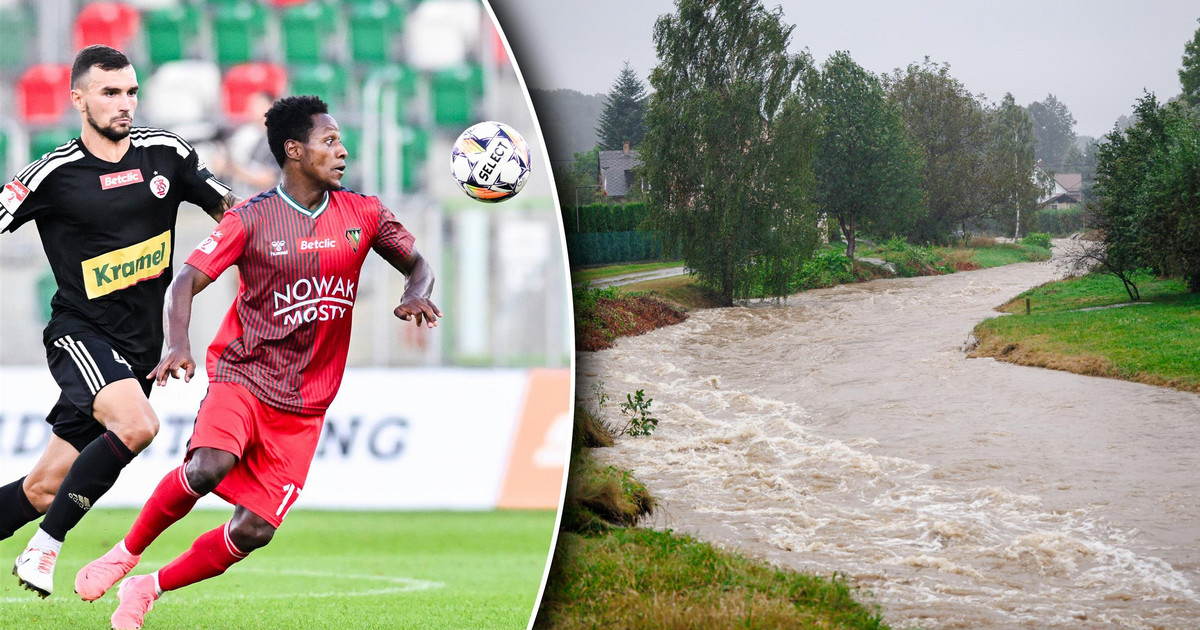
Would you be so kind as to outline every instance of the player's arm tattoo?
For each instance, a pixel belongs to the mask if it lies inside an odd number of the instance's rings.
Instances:
[[[243,200],[237,196],[231,192],[225,195],[217,204],[209,208],[203,210],[215,220],[219,222],[227,210],[235,206]]]

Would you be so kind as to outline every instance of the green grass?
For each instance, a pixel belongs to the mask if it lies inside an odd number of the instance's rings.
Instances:
[[[1200,392],[1200,294],[1187,293],[1183,284],[1176,280],[1143,278],[1138,281],[1143,301],[1136,305],[1088,311],[1078,309],[1127,303],[1129,299],[1119,280],[1107,275],[1091,275],[1043,285],[1022,294],[1000,308],[1015,315],[986,320],[976,327],[975,334],[980,343],[973,356],[990,356],[1021,364],[1122,379]],[[1025,298],[1030,299],[1031,315],[1025,315]]]
[[[545,567],[555,516],[553,511],[433,512],[331,512],[299,510],[291,513],[271,544],[230,569],[226,574],[164,595],[147,616],[146,630],[257,628],[296,630],[322,629],[465,628],[526,628]],[[107,628],[116,603],[115,590],[89,605],[73,594],[74,573],[84,564],[105,552],[126,532],[136,513],[131,510],[96,510],[71,533],[56,568],[55,593],[45,601],[18,586],[13,576],[0,581],[0,627],[51,629]],[[146,553],[134,575],[157,569],[186,549],[195,537],[229,519],[229,511],[200,509],[169,529]],[[33,531],[32,523],[0,544],[1,558],[15,558]]]
[[[1000,244],[993,247],[973,248],[971,260],[983,268],[988,268],[1023,262],[1033,262],[1050,260],[1050,249],[1031,245]]]
[[[828,579],[781,569],[727,552],[685,536],[655,530],[618,528],[596,538],[563,532],[536,628],[636,628],[643,629],[690,628],[833,628],[874,629],[885,628],[878,609],[860,604],[855,598],[868,598],[839,579]]]
[[[1036,314],[1070,311],[1086,308],[1106,306],[1130,302],[1129,297],[1120,280],[1114,276],[1105,274],[1091,274],[1045,284],[1025,292],[999,309],[1004,312],[1024,313],[1026,297],[1030,299],[1031,313]],[[1133,278],[1138,287],[1142,301],[1151,302],[1178,299],[1186,294],[1186,286],[1181,280],[1155,277],[1149,274],[1137,274]]]
[[[573,285],[626,274],[652,271],[661,269],[682,266],[682,261],[660,261],[662,262],[641,263],[614,265],[579,270],[571,272],[571,281]]]

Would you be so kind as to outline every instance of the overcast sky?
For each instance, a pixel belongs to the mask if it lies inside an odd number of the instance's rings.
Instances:
[[[846,50],[862,67],[879,74],[930,57],[932,61],[950,63],[950,73],[972,91],[997,102],[1009,91],[1022,106],[1054,94],[1069,107],[1077,121],[1076,134],[1098,136],[1108,133],[1119,116],[1128,113],[1145,88],[1165,100],[1181,92],[1178,77],[1184,46],[1200,25],[1200,0],[1144,0],[1140,2],[1109,0],[1010,0],[987,3],[968,0],[843,0],[767,2],[766,7],[782,6],[784,22],[795,26],[790,44],[793,52],[807,48],[819,65],[836,50]],[[555,0],[489,0],[496,10],[530,88],[568,88],[589,94],[608,92],[626,59],[644,81],[657,61],[651,34],[657,16],[675,11],[672,0],[605,0],[582,2]]]

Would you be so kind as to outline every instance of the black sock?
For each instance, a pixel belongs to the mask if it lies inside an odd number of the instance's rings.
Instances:
[[[66,533],[75,526],[99,499],[112,487],[122,470],[135,456],[112,431],[108,431],[84,448],[68,472],[40,526],[43,531],[60,541],[65,540]]]
[[[38,518],[40,514],[30,502],[22,487],[25,476],[0,488],[0,540],[4,540],[12,536],[15,531],[30,522]]]

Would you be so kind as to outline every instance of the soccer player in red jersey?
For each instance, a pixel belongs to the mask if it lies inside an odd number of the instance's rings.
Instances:
[[[442,313],[429,298],[434,280],[429,265],[414,248],[414,238],[378,200],[340,187],[347,151],[341,143],[338,124],[318,97],[302,96],[278,99],[265,116],[270,147],[283,172],[282,184],[228,211],[213,233],[194,250],[168,291],[166,308],[167,352],[150,376],[161,385],[183,369],[186,382],[195,372],[187,331],[193,298],[227,268],[236,264],[240,273],[240,291],[208,351],[206,366],[211,385],[199,411],[184,464],[166,476],[152,494],[125,538],[106,554],[79,571],[75,589],[85,601],[97,599],[136,565],[142,552],[165,529],[188,513],[203,494],[213,492],[236,506],[231,521],[200,536],[188,550],[155,573],[127,578],[118,589],[119,606],[112,616],[113,629],[138,629],[160,594],[219,575],[254,550],[267,544],[302,490],[320,434],[324,415],[343,378],[360,269],[370,248],[408,277],[396,317],[433,327]]]

